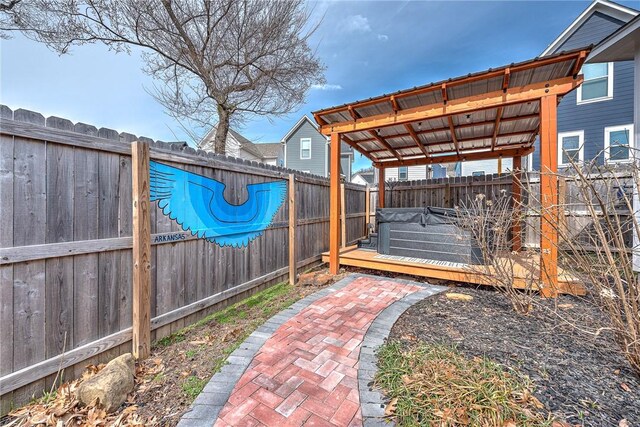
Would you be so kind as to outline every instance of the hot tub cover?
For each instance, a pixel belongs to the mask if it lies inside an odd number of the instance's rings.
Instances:
[[[455,209],[434,207],[425,207],[423,208],[385,208],[376,210],[376,220],[378,224],[383,223],[390,223],[394,222],[405,223],[416,223],[424,225],[459,224],[459,219]]]

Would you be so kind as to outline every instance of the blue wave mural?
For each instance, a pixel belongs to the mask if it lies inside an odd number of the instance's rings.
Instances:
[[[155,201],[164,214],[179,224],[183,230],[221,246],[243,247],[261,235],[266,228],[270,226],[275,215],[285,201],[288,184],[283,180],[247,185],[248,199],[243,204],[235,205],[228,203],[223,197],[225,185],[217,180],[157,162],[150,161],[150,200]]]

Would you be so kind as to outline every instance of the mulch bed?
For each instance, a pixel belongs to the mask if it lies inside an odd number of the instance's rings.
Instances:
[[[390,338],[409,342],[418,339],[426,342],[453,344],[464,354],[471,357],[484,355],[508,367],[515,368],[528,375],[536,385],[536,397],[556,416],[572,424],[588,426],[640,426],[640,378],[632,372],[623,357],[618,354],[618,348],[611,334],[604,329],[597,337],[584,331],[592,331],[605,323],[602,314],[585,299],[562,295],[556,301],[538,299],[533,313],[527,316],[520,315],[512,310],[508,301],[497,291],[467,287],[451,290],[473,296],[473,300],[469,302],[448,299],[444,294],[429,298],[415,305],[402,315],[392,330]],[[573,325],[562,322],[561,318],[571,321]]]

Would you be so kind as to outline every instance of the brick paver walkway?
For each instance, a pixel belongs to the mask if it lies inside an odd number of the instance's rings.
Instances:
[[[280,326],[261,348],[237,383],[230,397],[220,412],[214,426],[358,426],[362,425],[357,378],[358,358],[363,338],[369,326],[380,312],[393,303],[409,294],[422,290],[419,286],[367,277],[359,277],[342,289],[316,301]]]

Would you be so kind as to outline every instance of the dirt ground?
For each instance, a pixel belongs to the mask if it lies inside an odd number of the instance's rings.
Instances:
[[[619,355],[613,336],[604,329],[597,337],[586,331],[594,331],[604,324],[604,317],[587,299],[561,295],[557,301],[538,299],[533,313],[527,316],[519,315],[512,310],[507,300],[495,290],[460,287],[454,291],[472,296],[472,301],[451,300],[442,294],[418,303],[403,314],[392,330],[391,339],[408,341],[417,339],[430,343],[454,344],[462,353],[471,357],[484,355],[497,362],[526,374],[533,380],[536,386],[535,396],[555,415],[573,425],[596,426],[640,426],[640,378],[630,370],[624,358]]]

